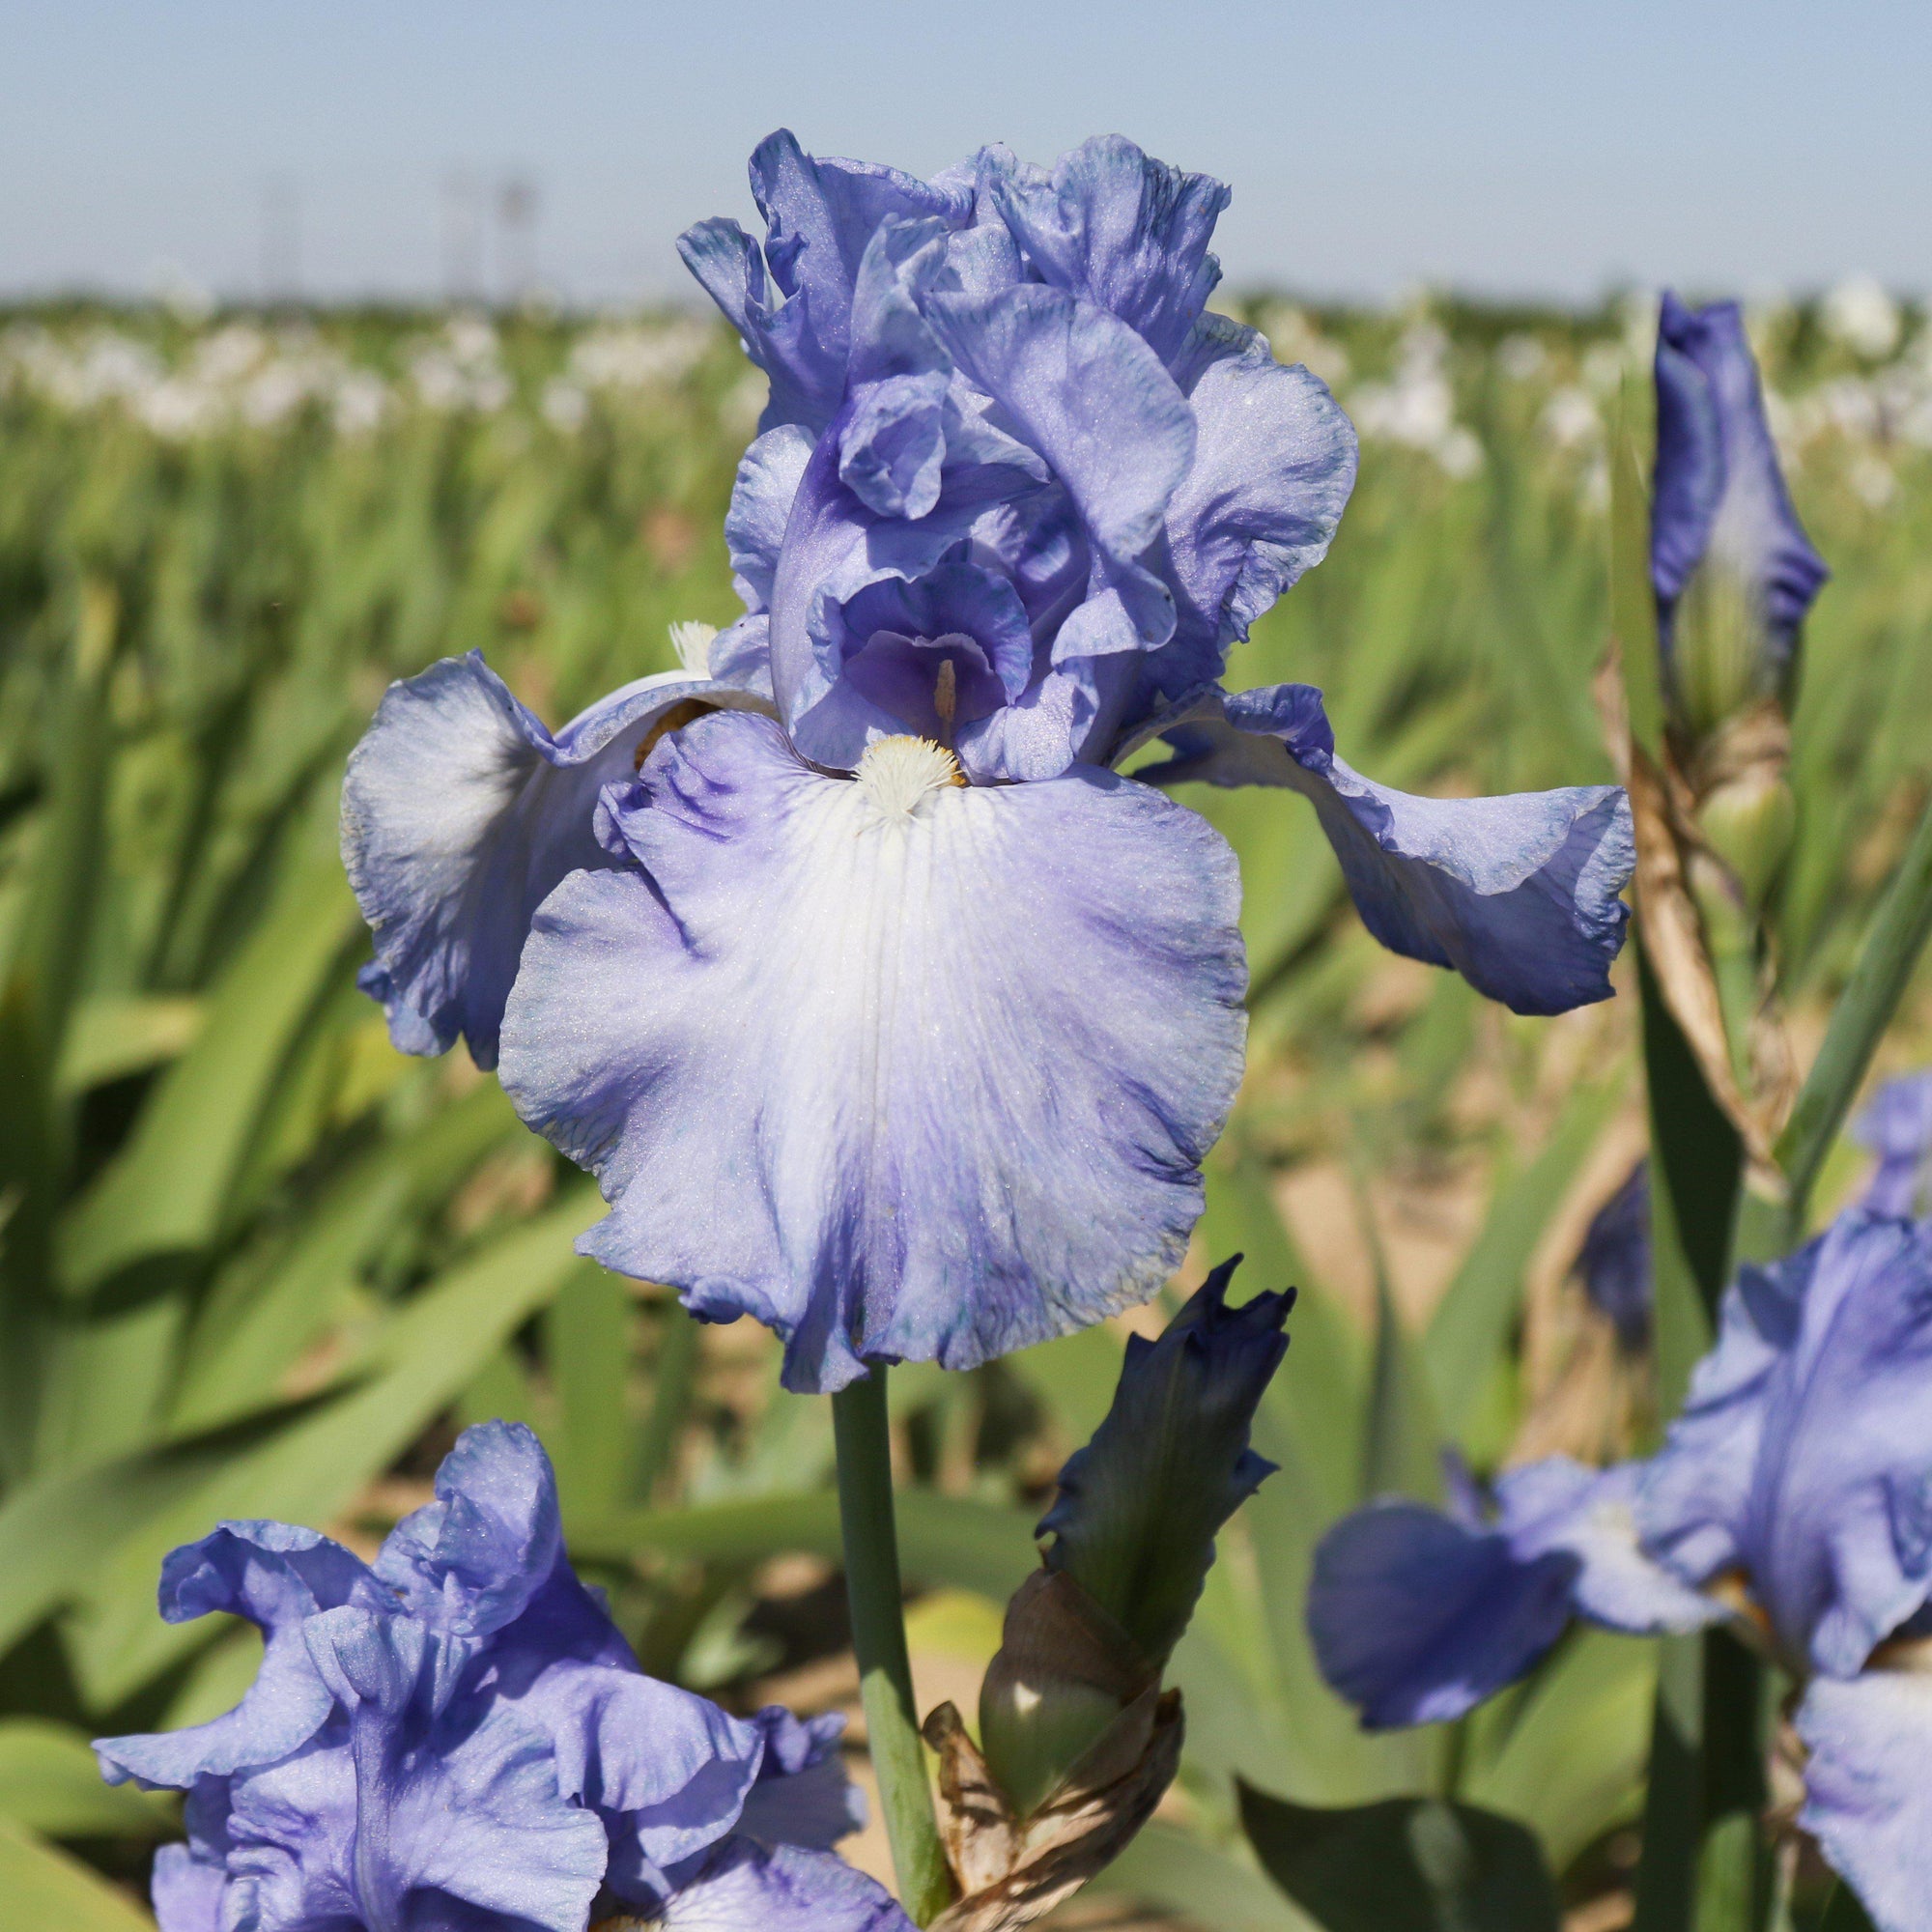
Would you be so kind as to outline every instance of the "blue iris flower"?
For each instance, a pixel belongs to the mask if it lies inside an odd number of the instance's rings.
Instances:
[[[1575,1613],[1625,1632],[1680,1631],[1729,1617],[1806,1685],[1795,1724],[1809,1752],[1803,1824],[1860,1893],[1881,1932],[1919,1932],[1932,1880],[1932,1677],[1922,1668],[1932,1630],[1932,1409],[1924,1394],[1932,1365],[1932,1227],[1857,1208],[1786,1261],[1743,1268],[1723,1299],[1719,1343],[1694,1370],[1689,1401],[1656,1458],[1599,1473],[1554,1460],[1506,1473],[1495,1524],[1395,1501],[1345,1518],[1319,1548],[1309,1604],[1309,1625],[1324,1674],[1376,1725],[1455,1717],[1533,1666]]]
[[[231,1521],[165,1560],[159,1604],[170,1622],[224,1610],[254,1622],[266,1638],[259,1677],[234,1712],[183,1732],[103,1739],[95,1746],[107,1778],[185,1790],[188,1840],[157,1854],[152,1890],[162,1932],[577,1932],[601,1919],[631,1916],[672,1927],[745,1923],[806,1932],[907,1932],[910,1923],[886,1892],[826,1849],[859,1821],[837,1751],[838,1718],[801,1721],[777,1706],[745,1719],[642,1673],[598,1597],[580,1583],[562,1553],[554,1477],[537,1439],[523,1426],[491,1423],[467,1431],[438,1472],[435,1500],[396,1525],[372,1568],[316,1532],[267,1521]]]
[[[788,1386],[836,1389],[879,1358],[970,1365],[1088,1323],[1146,1296],[1177,1264],[1203,1204],[1200,1162],[1222,1125],[1242,1071],[1244,969],[1233,852],[1164,788],[1186,779],[1296,788],[1313,800],[1366,922],[1387,946],[1444,966],[1525,1013],[1606,998],[1633,855],[1627,804],[1614,786],[1438,803],[1378,787],[1337,756],[1319,691],[1294,685],[1227,696],[1217,683],[1231,645],[1327,549],[1355,475],[1355,436],[1321,383],[1204,305],[1218,272],[1207,243],[1228,191],[1113,139],[1087,143],[1046,174],[994,148],[929,183],[865,163],[813,159],[781,132],[752,162],[766,240],[710,221],[684,238],[685,256],[772,380],[763,430],[742,462],[724,532],[745,612],[692,671],[628,686],[553,738],[473,656],[392,689],[351,764],[343,799],[345,857],[377,945],[366,981],[410,1051],[467,1038],[531,1124],[598,1177],[612,1210],[582,1246],[611,1268],[671,1285],[706,1320],[752,1314],[785,1338]],[[1176,753],[1156,769],[1122,767],[1158,737]]]
[[[1576,1267],[1590,1302],[1612,1322],[1620,1346],[1629,1353],[1642,1350],[1649,1337],[1654,1297],[1648,1161],[1640,1158],[1613,1195],[1593,1217],[1577,1257]]]
[[[1657,438],[1651,559],[1667,681],[1681,709],[1724,711],[1750,698],[1782,696],[1791,673],[1801,624],[1829,573],[1799,523],[1784,484],[1741,312],[1733,301],[1691,311],[1667,291],[1662,299],[1656,355]],[[1678,634],[1689,601],[1700,600],[1698,644],[1712,661],[1695,670],[1682,662]],[[1717,722],[1717,716],[1692,716],[1699,726]]]

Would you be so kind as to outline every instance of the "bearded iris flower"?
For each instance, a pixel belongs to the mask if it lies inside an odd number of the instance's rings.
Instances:
[[[1436,803],[1380,788],[1337,756],[1319,691],[1298,685],[1228,696],[1217,684],[1232,644],[1328,547],[1355,475],[1355,436],[1321,383],[1204,305],[1219,272],[1207,244],[1228,190],[1111,139],[1087,143],[1046,173],[995,147],[932,181],[807,154],[781,132],[753,156],[764,242],[721,220],[691,231],[683,252],[772,381],[761,433],[742,461],[724,534],[746,614],[712,643],[703,671],[628,686],[553,738],[473,656],[395,688],[352,762],[344,796],[344,848],[378,954],[367,979],[403,1048],[436,1051],[463,1034],[534,1127],[597,1175],[612,1211],[581,1244],[609,1267],[669,1284],[706,1320],[751,1314],[782,1335],[791,1388],[837,1389],[876,1360],[933,1359],[958,1369],[1097,1320],[1150,1293],[1178,1263],[1202,1205],[1201,1167],[1241,1077],[1245,976],[1233,852],[1164,788],[1187,780],[1297,788],[1313,800],[1370,929],[1527,1013],[1607,997],[1632,857],[1627,805],[1614,786]],[[1154,769],[1122,767],[1160,738],[1175,755]]]
[[[1694,1371],[1689,1401],[1656,1458],[1597,1474],[1555,1460],[1506,1474],[1502,1521],[1493,1529],[1396,1502],[1345,1518],[1318,1550],[1309,1623],[1325,1675],[1377,1724],[1453,1717],[1523,1673],[1553,1644],[1573,1612],[1627,1633],[1682,1630],[1729,1618],[1806,1687],[1794,1722],[1808,1751],[1802,1823],[1859,1893],[1881,1932],[1922,1929],[1931,1840],[1932,1614],[1932,1410],[1923,1399],[1932,1350],[1932,1227],[1855,1208],[1804,1249],[1769,1267],[1745,1266],[1723,1299],[1719,1342]],[[1565,1491],[1578,1504],[1545,1517],[1512,1507],[1518,1493]]]
[[[562,1553],[554,1479],[537,1439],[522,1426],[491,1423],[467,1431],[437,1475],[437,1499],[396,1525],[373,1568],[315,1532],[271,1522],[231,1521],[165,1561],[161,1611],[172,1622],[224,1610],[255,1622],[266,1639],[259,1677],[234,1712],[187,1731],[99,1740],[96,1748],[108,1779],[185,1790],[188,1841],[158,1853],[152,1889],[161,1932],[400,1932],[461,1926],[465,1932],[582,1932],[587,1921],[638,1917],[669,1927],[769,1926],[813,1932],[904,1932],[909,1923],[888,1893],[825,1849],[859,1821],[835,1747],[840,1719],[802,1721],[775,1706],[747,1720],[642,1673],[600,1601],[578,1580]]]

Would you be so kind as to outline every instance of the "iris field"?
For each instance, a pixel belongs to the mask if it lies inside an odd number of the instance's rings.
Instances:
[[[153,1845],[178,1830],[172,1800],[100,1782],[88,1738],[195,1723],[234,1705],[256,1670],[253,1632],[156,1618],[160,1559],[224,1516],[320,1523],[362,1550],[413,1506],[458,1427],[492,1416],[530,1422],[556,1463],[570,1550],[651,1671],[744,1708],[854,1709],[828,1406],[778,1389],[778,1343],[753,1322],[700,1329],[669,1297],[572,1257],[597,1196],[466,1060],[406,1060],[353,981],[369,945],[335,852],[341,766],[388,681],[475,647],[553,726],[616,683],[678,664],[670,625],[736,615],[720,526],[764,391],[726,329],[688,320],[365,314],[190,317],[71,307],[0,317],[0,1929],[132,1932]],[[1321,1806],[1417,1794],[1458,1798],[1521,1822],[1545,1854],[1577,1932],[1625,1922],[1659,1653],[1603,1631],[1573,1630],[1526,1682],[1457,1722],[1369,1737],[1317,1671],[1303,1619],[1313,1551],[1324,1529],[1373,1495],[1441,1496],[1444,1444],[1484,1472],[1557,1449],[1597,1461],[1655,1444],[1654,1369],[1582,1295],[1570,1262],[1645,1140],[1634,957],[1618,963],[1619,1000],[1549,1020],[1517,1019],[1450,975],[1391,957],[1362,930],[1313,814],[1279,792],[1189,789],[1240,855],[1253,1016],[1247,1073],[1179,1293],[1239,1249],[1246,1289],[1299,1286],[1289,1354],[1257,1417],[1254,1446],[1281,1467],[1231,1526],[1171,1675],[1187,1699],[1184,1768],[1155,1820],[1075,1910],[1164,1912],[1241,1932],[1293,1932],[1314,1922],[1265,1876],[1240,1829],[1244,1791]],[[1432,793],[1520,790],[1613,778],[1594,689],[1609,631],[1610,432],[1626,375],[1646,381],[1652,311],[1633,301],[1586,317],[1435,304],[1369,314],[1261,300],[1233,307],[1332,385],[1363,436],[1360,480],[1331,554],[1236,646],[1228,684],[1318,683],[1350,756],[1384,782]],[[1793,497],[1833,576],[1809,621],[1793,728],[1796,834],[1769,924],[1796,1038],[1813,1045],[1932,781],[1932,330],[1855,288],[1751,317]],[[1060,1464],[1105,1414],[1131,1322],[1107,1324],[957,1376],[909,1364],[891,1382],[909,1625],[922,1701],[971,1698]],[[1914,1066],[1928,1012],[1918,987],[1885,1042],[1879,1071]],[[1827,1161],[1814,1221],[1857,1186],[1865,1158],[1847,1141]],[[1799,1919],[1825,1896],[1823,1872],[1798,1873]]]

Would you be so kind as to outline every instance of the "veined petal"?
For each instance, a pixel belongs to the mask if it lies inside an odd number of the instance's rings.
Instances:
[[[1932,1781],[1926,1774],[1932,1759],[1932,1673],[1883,1669],[1865,1672],[1850,1681],[1813,1680],[1798,1711],[1795,1724],[1810,1755],[1804,1770],[1805,1803],[1797,1822],[1815,1836],[1829,1862],[1857,1892],[1878,1932],[1923,1932],[1928,1899],[1932,1899]]]
[[[174,1624],[217,1611],[242,1616],[262,1630],[266,1645],[257,1677],[237,1708],[211,1721],[177,1731],[97,1740],[95,1747],[108,1783],[137,1779],[145,1785],[189,1789],[199,1778],[224,1776],[245,1766],[269,1764],[299,1747],[321,1727],[331,1710],[331,1694],[312,1664],[301,1632],[306,1617],[353,1603],[376,1601],[383,1595],[368,1569],[352,1553],[317,1532],[273,1522],[233,1520],[195,1544],[175,1549],[164,1562],[160,1589],[161,1614]]]
[[[1130,141],[1117,135],[1091,139],[1059,158],[1049,177],[1009,167],[992,175],[989,185],[1013,235],[1043,281],[1080,296],[1118,316],[1145,339],[1162,361],[1173,361],[1220,276],[1219,262],[1207,250],[1216,222],[1232,196],[1221,182],[1154,160]]]
[[[735,1836],[678,1877],[678,1887],[662,1910],[666,1932],[912,1932],[912,1922],[883,1887],[832,1854],[788,1845],[767,1848]]]
[[[1609,997],[1608,970],[1620,947],[1630,912],[1617,895],[1634,867],[1629,806],[1620,788],[1606,785],[1468,799],[1426,799],[1379,786],[1337,757],[1319,690],[1288,684],[1228,696],[1214,690],[1175,707],[1169,723],[1156,719],[1116,753],[1117,762],[1150,735],[1164,734],[1177,751],[1176,760],[1137,775],[1153,783],[1265,784],[1296,789],[1313,801],[1365,925],[1390,951],[1459,971],[1478,990],[1521,1013],[1548,1014]]]
[[[186,1844],[165,1844],[156,1852],[151,1882],[151,1898],[161,1932],[220,1932],[220,1909],[226,1878],[225,1868],[195,1857]]]
[[[829,1713],[804,1720],[780,1705],[758,1711],[753,1721],[764,1730],[765,1748],[757,1778],[747,1796],[735,1831],[767,1845],[788,1844],[826,1849],[865,1826],[865,1797],[847,1776],[838,1745],[846,1725],[842,1714]]]
[[[1166,541],[1179,607],[1175,639],[1149,659],[1147,688],[1170,699],[1219,677],[1229,648],[1275,600],[1325,555],[1356,478],[1357,444],[1353,428],[1323,384],[1304,368],[1276,363],[1264,336],[1216,315],[1201,316],[1174,371],[1191,406],[1198,431],[1193,461],[1165,511]]]
[[[534,908],[569,870],[611,863],[593,838],[591,819],[600,787],[632,770],[639,748],[657,724],[680,706],[766,709],[768,701],[739,686],[667,672],[611,693],[554,737],[472,651],[391,687],[350,761],[342,795],[342,850],[352,886],[374,936],[376,957],[359,983],[384,1006],[394,1042],[407,1053],[440,1053],[464,1036],[479,1066],[494,1065],[501,1012]]]
[[[1138,784],[1085,766],[1041,783],[982,788],[945,783],[942,753],[906,739],[857,781],[826,778],[799,761],[773,724],[724,717],[700,720],[659,747],[635,786],[607,793],[605,810],[643,871],[576,874],[541,909],[509,1009],[502,1079],[526,1122],[597,1175],[613,1210],[580,1245],[611,1267],[675,1286],[701,1317],[756,1316],[786,1338],[788,1386],[834,1389],[864,1372],[867,1357],[934,1359],[958,1369],[1091,1322],[1148,1294],[1177,1263],[1203,1202],[1198,1163],[1219,1130],[1240,1076],[1244,983],[1233,855],[1206,823]]]
[[[1382,1728],[1454,1719],[1526,1673],[1559,1637],[1572,1616],[1572,1587],[1581,1560],[1564,1548],[1520,1558],[1501,1531],[1473,1529],[1420,1504],[1393,1500],[1357,1511],[1331,1527],[1317,1548],[1306,1612],[1317,1660],[1330,1686],[1360,1710],[1365,1727]]]
[[[724,530],[735,587],[751,612],[767,611],[786,523],[812,448],[812,438],[799,426],[786,424],[763,433],[750,445],[738,466]]]

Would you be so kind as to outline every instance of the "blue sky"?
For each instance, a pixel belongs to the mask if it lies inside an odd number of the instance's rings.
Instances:
[[[539,188],[538,259],[543,280],[577,301],[660,297],[681,287],[673,235],[704,213],[751,214],[743,157],[771,127],[790,124],[809,147],[931,171],[996,138],[1041,161],[1091,132],[1122,130],[1158,155],[1234,183],[1219,249],[1235,283],[1384,296],[1425,280],[1497,294],[1590,295],[1615,280],[1674,281],[1701,291],[1811,287],[1864,270],[1906,291],[1932,288],[1932,6],[1628,0],[1628,4],[1262,4],[926,0],[680,0],[676,6],[434,0],[9,0],[0,90],[0,294],[86,286],[141,292],[170,278],[245,297],[264,284],[266,210],[275,210],[269,263],[287,260],[290,208],[306,294],[439,294],[467,190],[526,176]]]

